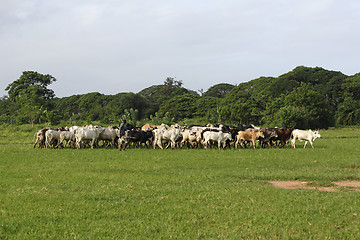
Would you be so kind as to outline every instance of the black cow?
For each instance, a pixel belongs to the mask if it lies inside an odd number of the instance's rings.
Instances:
[[[273,147],[272,142],[275,141],[278,137],[276,130],[273,128],[264,128],[260,129],[262,130],[264,134],[264,139],[263,137],[259,137],[259,139],[263,148],[267,145],[270,147]]]
[[[132,129],[133,130],[128,130],[126,133],[126,138],[128,142],[126,145],[127,145],[132,142],[136,144],[135,145],[138,143],[143,144],[148,148],[149,146],[152,142],[154,138],[154,136],[152,130],[148,130],[146,131],[142,130],[138,130]]]

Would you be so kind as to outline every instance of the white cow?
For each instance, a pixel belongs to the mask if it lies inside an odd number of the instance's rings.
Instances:
[[[226,145],[226,142],[227,140],[232,141],[232,137],[230,133],[219,131],[221,132],[210,131],[206,131],[204,132],[203,133],[203,137],[204,141],[203,142],[205,149],[207,149],[208,143],[211,141],[217,142],[218,144],[218,149],[220,149],[222,143],[224,149]]]
[[[93,149],[95,141],[96,141],[99,136],[105,129],[106,128],[100,127],[89,126],[87,127],[79,127],[75,132],[76,143],[76,147],[79,149],[81,146],[82,141],[87,140],[91,140],[91,149]]]
[[[60,139],[56,147],[57,147],[65,141],[67,141],[64,146],[65,147],[67,143],[71,148],[75,147],[74,146],[75,142],[76,141],[74,132],[68,131],[61,131],[60,134]]]
[[[69,131],[75,133],[75,131],[80,127],[78,126],[73,126],[69,128]]]
[[[301,141],[305,140],[304,149],[306,146],[309,141],[313,149],[313,141],[317,138],[321,138],[320,132],[318,130],[313,132],[312,130],[304,130],[294,129],[292,133],[292,137],[293,139],[291,141],[292,147],[295,148],[295,143],[297,139]]]
[[[117,135],[116,130],[117,129],[115,129],[111,126],[110,126],[106,128],[99,136],[98,140],[103,140],[103,142],[108,141],[111,141],[112,147],[113,145],[113,149],[115,147],[114,142]],[[106,145],[106,149],[110,143],[110,142],[108,142],[108,144]]]
[[[185,129],[183,133],[183,138],[181,142],[181,147],[185,144],[190,143],[193,147],[195,146],[197,147],[199,143],[203,143],[203,141],[202,132],[206,130],[209,131],[222,131],[223,125],[219,125],[219,127],[214,127],[213,125],[209,124],[208,123],[205,127],[201,126],[192,126]]]
[[[180,128],[166,127],[167,128],[163,127],[165,128],[161,128],[155,129],[153,130],[154,134],[154,139],[153,146],[154,150],[157,144],[161,149],[163,149],[162,142],[163,141],[172,143],[171,144],[171,148],[174,149],[176,144],[176,141],[182,137],[182,131],[184,131]]]
[[[50,147],[51,149],[51,144],[53,144],[53,146],[57,147],[60,140],[60,131],[49,129],[51,130],[47,130],[45,134],[45,146],[46,148]]]
[[[181,149],[183,145],[189,143],[193,146],[191,147],[197,146],[200,141],[201,143],[202,138],[201,137],[201,133],[203,130],[203,128],[201,127],[192,127],[188,129],[185,129],[182,133],[182,140],[180,146]]]

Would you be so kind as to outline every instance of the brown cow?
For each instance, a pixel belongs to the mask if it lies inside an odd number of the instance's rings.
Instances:
[[[281,144],[280,148],[284,147],[284,146],[289,139],[290,139],[293,128],[285,127],[281,127],[283,128],[273,128],[275,131],[277,135],[277,138],[273,139],[276,141],[280,141]]]
[[[241,142],[240,145],[244,148],[243,142],[246,141],[252,141],[254,149],[256,148],[256,140],[260,138],[264,138],[264,134],[262,131],[258,130],[253,130],[251,131],[239,131],[236,137],[235,147],[236,149],[239,142],[239,141]]]
[[[148,123],[147,123],[141,127],[141,130],[147,131],[148,130],[153,130],[161,126],[162,125],[152,125]]]

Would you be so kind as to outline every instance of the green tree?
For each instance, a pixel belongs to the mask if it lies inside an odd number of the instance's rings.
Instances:
[[[147,104],[147,108],[145,109],[144,116],[147,117],[155,114],[163,103],[176,96],[181,95],[186,93],[190,93],[196,95],[197,94],[182,87],[182,81],[175,80],[175,78],[167,77],[163,85],[154,85],[144,89],[137,94],[144,98]]]
[[[301,113],[302,117],[307,122],[301,121],[304,124],[300,126],[293,126],[299,128],[326,128],[334,125],[334,112],[331,107],[327,99],[315,90],[313,86],[309,83],[301,83],[300,87],[295,89],[285,97],[285,106],[291,106],[295,112],[297,117]]]
[[[308,122],[306,117],[302,108],[300,108],[292,106],[284,106],[280,108],[279,108],[275,115],[275,126],[285,126],[290,127],[305,128],[308,124]]]
[[[8,96],[2,96],[4,97],[0,97],[0,122],[3,123],[11,123],[12,118],[11,120],[10,107],[9,109],[10,102],[8,98]]]
[[[203,95],[204,96],[214,97],[218,98],[222,98],[232,90],[235,86],[230,84],[224,83],[219,83],[221,84],[217,84],[209,88]]]
[[[57,80],[54,77],[48,74],[46,75],[42,74],[32,71],[24,71],[20,78],[15,81],[7,86],[5,90],[7,90],[9,95],[9,99],[11,103],[11,109],[21,122],[27,121],[31,123],[32,125],[37,122],[39,118],[41,113],[40,108],[50,108],[49,100],[53,98],[55,95],[53,90],[46,88],[51,84]]]
[[[194,117],[196,112],[196,108],[195,104],[199,96],[193,94],[187,93],[185,94],[176,96],[163,103],[160,108],[159,112],[165,113],[169,113],[171,118],[174,118],[176,122],[177,121],[186,118],[192,118]]]
[[[203,97],[199,97],[194,104],[195,104],[195,108],[194,117],[205,120],[206,122],[215,123],[213,124],[218,123],[220,118],[221,118],[219,110],[217,107],[220,106],[220,99],[214,97],[204,96]]]
[[[52,104],[61,116],[61,118],[65,121],[75,121],[80,119],[81,117],[81,111],[79,107],[79,99],[80,99],[82,95],[73,95],[69,97],[57,98],[55,98],[51,100]]]
[[[340,124],[347,125],[355,125],[360,123],[360,102],[359,100],[355,100],[347,95],[344,100],[339,106],[336,115],[336,122]]]
[[[262,116],[261,117],[262,110],[261,106],[258,101],[254,98],[249,90],[251,87],[247,84],[240,84],[232,89],[222,100],[220,105],[221,121],[226,122],[237,125],[238,124],[242,124],[244,125],[252,123],[253,124],[259,124],[261,120]]]
[[[126,120],[128,124],[132,124],[130,125],[136,126],[138,122],[139,118],[139,111],[137,109],[129,108],[131,109],[126,109],[125,108],[124,113],[121,117],[121,120]]]
[[[156,112],[154,116],[152,115],[150,115],[150,122],[154,124],[159,125],[164,123],[165,124],[170,125],[175,123],[175,119],[171,117],[169,112],[163,113],[159,111],[160,112]]]
[[[344,80],[344,82],[342,85],[342,91],[344,100],[338,105],[336,116],[337,123],[347,125],[354,125],[360,123],[360,72]]]

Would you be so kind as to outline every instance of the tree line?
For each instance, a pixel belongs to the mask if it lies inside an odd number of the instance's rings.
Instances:
[[[96,92],[60,98],[56,97],[54,91],[48,88],[51,83],[56,82],[56,78],[48,74],[42,74],[32,71],[26,71],[16,80],[7,86],[8,96],[0,97],[0,122],[14,124],[48,124],[52,125],[65,124],[81,124],[98,123],[106,125],[120,123],[122,119],[126,119],[130,124],[139,125],[148,122],[155,124],[165,123],[170,124],[176,123],[189,124],[221,123],[232,125],[245,125],[250,124],[272,126],[290,126],[303,129],[312,128],[326,128],[337,125],[353,125],[360,124],[360,73],[350,76],[345,75],[338,71],[331,71],[318,67],[313,68],[300,66],[278,77],[262,77],[236,85],[224,83],[217,84],[211,87],[206,91],[194,91],[183,87],[183,83],[171,77],[166,78],[163,84],[150,86],[137,93],[119,93],[115,95],[106,95]]]

